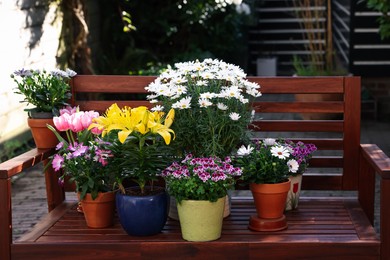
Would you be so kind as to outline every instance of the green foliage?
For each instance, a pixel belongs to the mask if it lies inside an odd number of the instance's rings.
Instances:
[[[334,70],[325,70],[319,69],[315,66],[312,65],[304,66],[302,59],[301,59],[295,55],[293,58],[293,65],[296,75],[301,76],[321,76],[342,75],[346,75],[347,73],[344,69]]]
[[[157,180],[157,175],[173,161],[173,150],[170,146],[162,145],[163,141],[161,137],[153,136],[136,135],[129,136],[123,144],[116,138],[117,132],[115,130],[109,134],[109,139],[113,141],[110,147],[113,155],[108,166],[116,176],[116,180],[121,188],[124,180],[128,179],[138,184],[142,192],[147,184],[152,185],[153,181]]]
[[[390,17],[388,14],[390,10],[390,0],[367,0],[367,7],[371,9],[380,12],[382,15],[378,18],[379,26],[379,32],[382,40],[390,38]]]
[[[24,142],[15,139],[11,139],[13,140],[6,141],[0,145],[0,163],[6,161],[31,149],[33,146],[29,144],[29,141],[22,141]]]
[[[105,1],[101,2],[101,9],[106,10],[104,14],[101,36],[101,56],[97,65],[99,71],[112,74],[136,74],[140,72],[147,71],[149,67],[172,64],[179,61],[214,57],[245,66],[246,44],[246,26],[253,21],[251,15],[237,12],[234,4],[228,5],[223,8],[217,8],[218,4],[213,0],[189,1],[172,0],[164,1],[128,1],[122,0],[117,2]],[[251,5],[255,1],[245,1]],[[118,17],[118,8],[120,12]]]
[[[289,157],[289,153],[287,152],[287,148],[280,144],[273,141],[272,144],[265,144],[267,142],[257,141],[254,147],[248,146],[248,153],[239,154],[239,155],[236,159],[236,163],[241,167],[243,172],[242,179],[247,183],[267,184],[280,183],[285,182],[289,175],[289,168],[288,163]],[[279,148],[277,149],[282,150],[287,154],[285,156],[278,157],[275,153],[271,151],[274,148]]]

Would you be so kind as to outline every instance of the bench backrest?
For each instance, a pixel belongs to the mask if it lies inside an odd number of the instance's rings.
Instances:
[[[253,129],[258,138],[271,137],[284,137],[293,140],[301,140],[308,143],[314,143],[318,149],[311,161],[309,169],[305,175],[302,188],[312,190],[356,190],[358,182],[358,165],[360,137],[360,77],[340,77],[248,77],[248,80],[259,83],[263,94],[253,105],[256,112]],[[95,110],[103,113],[112,103],[116,102],[120,106],[125,106],[135,107],[141,105],[152,106],[145,99],[147,93],[144,88],[157,77],[151,76],[112,76],[80,75],[73,78],[72,83],[72,105],[79,105],[81,110]],[[295,94],[307,94],[311,97],[315,94],[332,94],[331,100],[325,101],[299,101]],[[337,114],[336,118],[320,120],[302,120],[302,116],[310,113],[321,115],[330,113]],[[341,99],[336,97],[341,95]]]

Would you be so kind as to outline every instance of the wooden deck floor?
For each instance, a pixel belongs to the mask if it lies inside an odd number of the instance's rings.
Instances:
[[[263,256],[267,259],[286,259],[301,259],[299,257],[322,257],[319,259],[350,259],[376,259],[379,255],[379,241],[375,232],[355,200],[351,199],[301,199],[298,210],[287,212],[288,229],[282,231],[274,232],[254,232],[247,228],[250,215],[255,214],[252,200],[243,198],[233,198],[232,203],[231,215],[224,219],[222,235],[220,239],[212,242],[190,243],[181,238],[179,221],[169,219],[166,224],[161,234],[148,237],[135,237],[126,235],[117,218],[113,227],[102,229],[90,229],[86,225],[83,215],[76,211],[74,202],[68,203],[52,212],[49,216],[37,225],[32,232],[15,242],[11,247],[16,259],[32,259],[45,257],[47,250],[58,252],[54,255],[50,254],[57,259],[69,259],[78,254],[84,255],[83,259],[94,259],[112,257],[119,259],[123,257],[147,258],[153,254],[158,254],[160,258],[172,259],[178,256],[203,258],[207,254],[207,258],[226,256],[230,259],[248,259]],[[286,250],[291,250],[291,254],[286,254]],[[30,253],[25,254],[27,247]]]

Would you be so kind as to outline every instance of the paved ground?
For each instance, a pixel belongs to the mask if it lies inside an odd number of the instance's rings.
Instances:
[[[47,213],[47,209],[44,179],[42,172],[42,166],[38,166],[27,172],[20,178],[16,179],[12,185],[12,198],[13,220],[13,236],[15,240],[22,234],[33,227],[43,215]],[[390,156],[390,140],[389,136],[390,130],[390,123],[385,123],[370,121],[362,121],[362,132],[361,143],[376,143],[380,148],[384,150],[386,154]],[[334,193],[328,193],[329,197],[335,194]],[[378,215],[378,208],[376,208],[376,215]],[[377,194],[380,192],[377,188]],[[377,231],[380,227],[376,227]]]

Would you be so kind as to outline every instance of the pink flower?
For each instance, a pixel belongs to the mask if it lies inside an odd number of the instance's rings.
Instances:
[[[98,135],[100,135],[103,131],[103,129],[99,129],[98,127],[95,127],[90,130],[93,134]]]
[[[64,114],[58,117],[53,117],[53,120],[54,124],[58,131],[66,131],[70,129],[70,125],[69,125],[71,118],[69,114]]]
[[[78,106],[76,107],[66,106],[65,108],[61,109],[60,109],[59,113],[60,111],[60,115],[67,114],[71,115],[77,112],[78,110],[79,112],[79,108]]]
[[[73,132],[79,132],[84,130],[87,129],[92,122],[92,119],[98,117],[99,115],[99,113],[94,111],[90,111],[86,112],[82,111],[71,115],[71,119],[70,128]],[[95,130],[95,132],[98,132],[98,130]]]
[[[56,154],[56,156],[55,154],[52,162],[52,165],[55,171],[59,171],[61,168],[63,164],[64,160],[64,158],[58,154]]]
[[[81,118],[84,112],[78,112],[76,113],[71,115],[70,128],[73,132],[79,132],[83,130],[85,130],[84,129]]]
[[[84,112],[82,116],[81,117],[81,122],[85,130],[86,129],[87,129],[92,122],[92,119],[98,117],[99,115],[99,113],[94,111],[87,111],[89,112]]]

